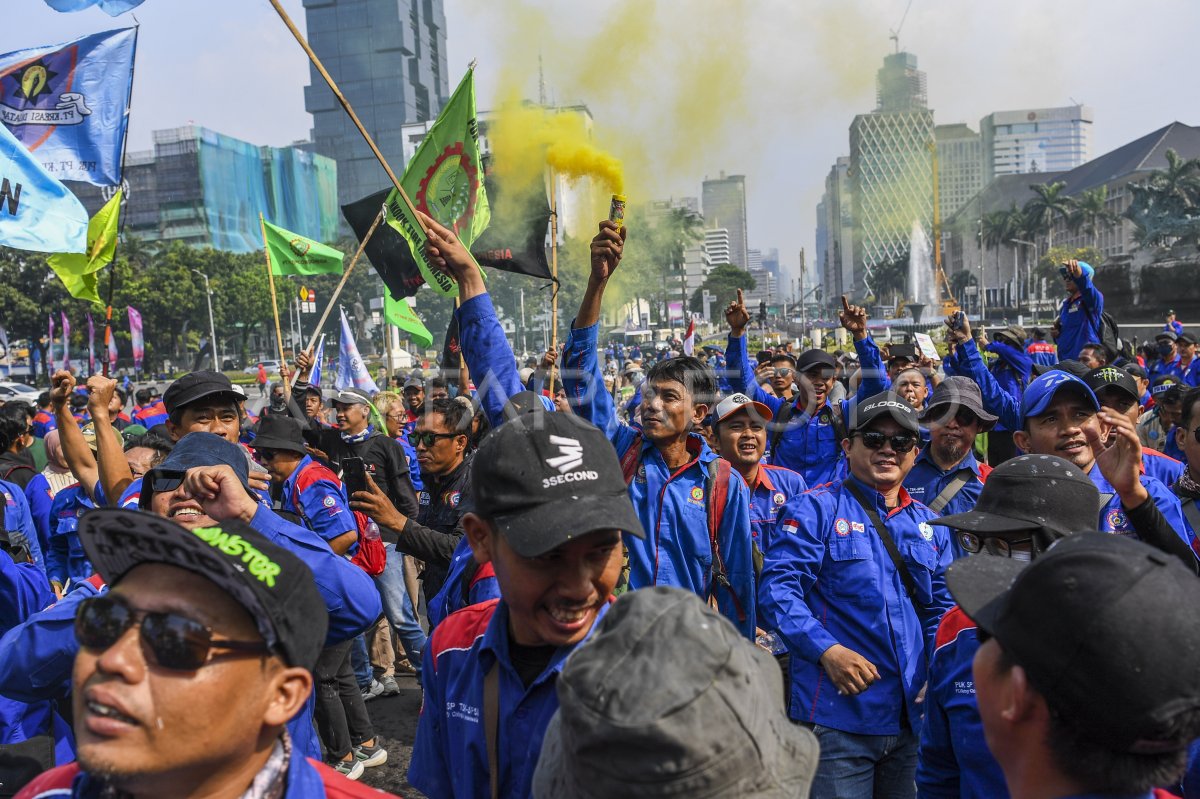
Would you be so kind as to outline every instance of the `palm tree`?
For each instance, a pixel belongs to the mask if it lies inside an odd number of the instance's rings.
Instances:
[[[1030,186],[1036,195],[1024,204],[1023,212],[1030,231],[1035,235],[1045,235],[1047,239],[1047,250],[1053,246],[1053,228],[1059,222],[1066,222],[1070,218],[1073,207],[1073,200],[1064,193],[1066,184],[1060,180],[1049,184],[1035,184]]]
[[[1176,151],[1170,149],[1164,154],[1168,163],[1165,169],[1155,171],[1150,177],[1149,182],[1156,189],[1159,196],[1167,205],[1182,209],[1189,209],[1200,203],[1200,158],[1185,159],[1179,156]]]
[[[1081,230],[1091,237],[1093,249],[1099,250],[1098,243],[1099,233],[1110,228],[1119,221],[1119,217],[1107,208],[1107,186],[1103,186],[1081,192],[1074,202],[1074,207],[1069,222],[1072,229],[1077,232]]]

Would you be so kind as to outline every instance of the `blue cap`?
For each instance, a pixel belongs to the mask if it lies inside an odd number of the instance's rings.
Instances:
[[[1094,410],[1099,412],[1100,406],[1093,392],[1083,380],[1068,372],[1056,370],[1042,375],[1033,380],[1024,391],[1022,402],[1022,420],[1043,414],[1058,392],[1064,389],[1074,390],[1084,395]]]
[[[144,509],[149,507],[150,498],[157,492],[174,489],[182,480],[182,473],[196,467],[229,465],[243,486],[249,491],[249,467],[245,451],[239,446],[213,433],[197,431],[188,434],[178,440],[167,458],[143,477],[139,506]]]
[[[1094,277],[1094,267],[1083,261],[1079,261],[1078,263],[1083,273],[1088,279],[1090,282]],[[1066,267],[1060,265],[1060,272],[1064,277],[1067,276]]]

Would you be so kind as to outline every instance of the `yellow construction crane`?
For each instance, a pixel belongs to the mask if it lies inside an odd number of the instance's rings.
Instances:
[[[932,240],[935,268],[935,280],[938,287],[941,306],[941,312],[943,316],[950,316],[959,310],[960,306],[953,294],[946,275],[942,266],[942,247],[939,190],[939,172],[936,140],[930,140],[927,145],[932,157],[933,212]]]

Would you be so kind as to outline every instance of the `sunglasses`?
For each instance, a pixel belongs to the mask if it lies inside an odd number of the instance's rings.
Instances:
[[[87,599],[79,604],[75,621],[75,637],[84,648],[101,651],[111,648],[135,624],[140,622],[139,631],[140,641],[148,659],[156,666],[173,671],[195,671],[219,658],[268,655],[272,652],[264,641],[213,640],[211,628],[177,613],[144,611],[135,608],[120,595],[106,594]],[[213,653],[217,649],[230,651],[224,653]]]
[[[423,444],[426,449],[431,448],[439,439],[446,438],[453,438],[464,434],[454,433],[444,433],[420,432],[414,431],[408,434],[408,441],[415,447]]]
[[[890,436],[877,431],[853,432],[851,436],[861,438],[864,444],[868,449],[879,450],[890,440],[891,448],[898,453],[906,453],[912,450],[916,445],[918,440],[916,436],[909,434],[894,435]]]
[[[1032,544],[1033,538],[1018,539],[1010,541],[1006,539],[991,537],[981,537],[973,532],[959,531],[959,541],[962,547],[966,552],[974,554],[986,550],[990,555],[1011,558],[1013,546],[1024,544]]]
[[[796,371],[789,367],[780,367],[775,369],[776,376],[785,377],[791,376]]]

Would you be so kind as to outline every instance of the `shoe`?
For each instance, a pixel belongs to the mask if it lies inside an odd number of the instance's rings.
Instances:
[[[398,684],[393,676],[385,676],[382,681],[383,689],[382,696],[392,696],[397,695],[400,691]]]
[[[372,680],[371,685],[367,688],[362,690],[362,697],[364,701],[369,701],[379,696],[383,695],[385,689],[384,685],[377,680]]]
[[[356,755],[347,761],[343,760],[328,764],[330,767],[350,780],[356,781],[360,779],[365,769],[364,763],[358,759]]]
[[[365,768],[376,767],[385,764],[388,758],[388,754],[386,750],[378,745],[368,747],[364,745],[357,746],[353,748],[353,753],[356,761]]]
[[[403,658],[395,664],[396,671],[411,674],[416,674],[416,669],[408,658]]]

